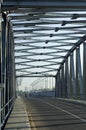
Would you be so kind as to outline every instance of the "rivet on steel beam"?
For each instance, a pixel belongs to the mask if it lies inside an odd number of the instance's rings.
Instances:
[[[67,21],[62,21],[62,22],[61,26],[65,26],[67,23]]]
[[[40,53],[40,55],[43,55],[43,53]]]
[[[77,19],[79,16],[79,14],[73,14],[71,19]]]
[[[56,33],[59,29],[57,26],[55,29],[55,31]]]
[[[50,34],[50,37],[53,37],[53,34]]]
[[[47,45],[49,41],[47,40],[45,42]]]

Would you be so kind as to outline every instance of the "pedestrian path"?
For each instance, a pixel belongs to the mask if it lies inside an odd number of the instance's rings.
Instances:
[[[24,103],[22,98],[20,97],[18,97],[15,102],[14,107],[10,116],[8,120],[4,129],[5,130],[31,130],[30,127],[28,116],[26,109],[26,107]]]

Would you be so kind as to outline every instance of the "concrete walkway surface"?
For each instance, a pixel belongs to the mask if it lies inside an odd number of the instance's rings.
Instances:
[[[22,98],[20,97],[18,97],[15,102],[12,112],[8,120],[4,129],[5,130],[31,130],[30,127],[28,116],[26,109],[26,107],[24,103]]]

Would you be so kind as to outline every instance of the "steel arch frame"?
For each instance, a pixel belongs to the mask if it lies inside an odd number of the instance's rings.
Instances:
[[[16,39],[15,46],[25,46],[29,48],[17,49],[14,50],[18,53],[20,53],[21,51],[22,56],[16,55],[15,54],[15,58],[20,58],[20,60],[26,57],[27,61],[17,62],[16,63],[16,64],[21,65],[25,65],[25,67],[20,68],[16,68],[17,71],[22,71],[24,68],[23,73],[20,73],[22,75],[16,75],[16,77],[47,77],[47,76],[51,77],[55,77],[56,81],[55,94],[56,97],[71,98],[79,99],[82,100],[86,100],[86,67],[85,69],[86,63],[86,34],[85,36],[86,30],[84,29],[86,25],[84,25],[86,20],[82,20],[86,17],[86,14],[83,13],[81,14],[74,13],[69,15],[67,11],[73,12],[71,11],[82,11],[80,12],[86,11],[86,2],[82,0],[76,0],[69,1],[65,0],[65,5],[63,0],[54,1],[50,0],[44,1],[46,0],[37,0],[37,2],[35,2],[35,0],[24,1],[16,0],[17,1],[11,0],[3,0],[2,5],[2,12],[6,13],[7,19],[9,19],[11,28],[14,27],[12,31],[10,32],[14,31],[14,38]],[[63,33],[59,33],[58,36],[63,36],[63,38],[51,39],[40,39],[36,39],[36,37],[43,37],[48,36],[51,38],[55,36],[57,36],[57,34],[50,32],[52,33],[43,33],[45,32],[40,33],[40,31],[44,31],[48,30],[49,31],[54,30],[54,32],[57,32],[63,30]],[[25,69],[36,68],[34,67],[46,69],[46,71],[45,70],[37,72],[30,71],[25,74],[23,74]],[[80,45],[83,44],[83,76],[82,73],[81,66]],[[43,62],[43,60],[48,64],[39,65],[35,65],[25,64],[25,62],[30,62],[30,63],[34,61],[37,62],[41,62],[41,59]],[[13,16],[12,15],[15,11],[15,14],[19,13],[25,11],[24,13],[30,12],[30,15],[28,19],[25,18],[29,15],[24,16],[24,15],[18,17],[17,15]],[[50,57],[43,59],[39,58],[39,59],[28,58],[28,56],[36,56],[34,55],[39,55],[43,56],[46,55],[50,56]],[[50,49],[53,51],[51,52],[42,52],[44,53],[38,52],[30,52],[28,51],[35,50],[39,50],[42,49]],[[53,18],[58,16],[59,18],[63,17],[70,18],[70,20],[61,20],[57,21],[56,19],[54,20],[50,20],[49,17]],[[32,23],[28,23],[28,20],[36,20],[40,18],[43,20],[43,18],[47,18],[48,16],[48,20],[42,21],[37,23],[37,21]],[[74,62],[74,51],[76,51],[76,75],[75,77]],[[51,25],[54,24],[61,25],[60,27],[48,26],[42,26],[41,27],[42,23]],[[58,70],[58,71],[55,76],[51,73],[47,74],[44,72],[48,72]],[[39,43],[45,42],[45,47],[44,45],[42,46],[34,45],[34,43]],[[6,72],[8,78],[8,88],[10,88],[10,80],[8,72]],[[18,33],[22,34],[20,33],[24,32],[26,36],[25,35],[23,40],[22,35],[18,36]],[[51,44],[58,43],[59,43],[58,47],[57,49],[57,45],[49,46],[46,45],[53,43]],[[4,47],[5,39],[5,35],[3,31],[3,40],[2,41]],[[61,48],[62,46],[66,47],[67,45],[72,47],[69,49]],[[13,68],[9,69],[13,71],[10,75],[15,75],[15,70],[12,70]],[[78,24],[80,25],[78,26],[65,26],[69,24],[71,25]],[[10,64],[9,62],[8,68],[10,68],[13,63],[13,67],[14,66],[14,62]],[[21,18],[26,20],[26,23],[23,24],[23,19],[20,23]],[[63,58],[61,62],[57,61],[56,60],[57,57],[58,59]],[[45,13],[49,11],[50,13],[51,11],[50,17],[48,13],[46,17]],[[22,39],[21,45],[17,45],[19,44],[18,40],[19,40]],[[34,31],[33,35],[27,36],[28,33],[32,33]],[[6,26],[3,26],[3,30],[4,32],[6,30]],[[5,46],[4,48],[3,46],[3,58],[4,56]],[[65,56],[58,54],[65,52]],[[64,30],[66,31],[70,30],[71,28],[71,32],[66,32],[65,34]],[[15,81],[15,77],[13,77],[13,85]],[[32,28],[27,29],[28,25],[32,26],[30,27]],[[0,104],[0,115],[1,113],[1,102]],[[59,15],[55,14],[56,10],[57,11]],[[82,36],[78,36],[77,34],[82,34]],[[75,43],[72,41],[78,39]],[[30,37],[32,37],[32,41],[30,41]],[[58,50],[57,56],[56,54],[56,50]],[[53,68],[49,68],[52,64]],[[77,19],[81,17],[82,19],[76,20]],[[55,69],[56,65],[58,65],[59,66]],[[41,7],[43,12],[41,14]],[[71,41],[69,45],[69,40],[73,40]],[[1,93],[1,86],[0,88],[0,95]],[[15,93],[15,86],[13,92]],[[20,30],[20,27],[24,27],[23,29],[21,28]],[[3,77],[1,74],[1,78],[3,79]],[[4,68],[1,70],[5,71]],[[1,124],[1,119],[0,121],[0,126]],[[60,43],[61,43],[63,44],[61,46]],[[2,85],[2,89],[3,89],[3,85],[1,84]],[[14,55],[12,55],[13,57],[14,59]],[[8,24],[8,21],[7,23],[4,24]],[[55,16],[52,15],[54,14]],[[64,85],[63,83],[64,80]],[[9,99],[8,102],[10,101]]]

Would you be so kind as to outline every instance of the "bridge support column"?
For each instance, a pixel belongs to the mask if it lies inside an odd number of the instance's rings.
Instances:
[[[83,45],[83,81],[84,93],[84,98],[86,101],[86,42],[84,42]]]
[[[70,95],[74,98],[76,98],[76,85],[75,80],[74,67],[74,63],[73,52],[70,56],[70,77],[71,87],[72,95]]]

